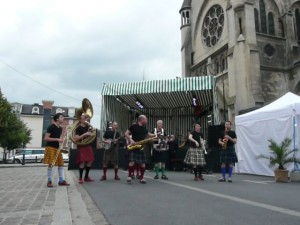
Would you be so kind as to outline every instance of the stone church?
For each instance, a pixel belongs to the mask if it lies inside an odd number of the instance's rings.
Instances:
[[[180,10],[181,20],[181,37],[182,77],[213,75],[216,79],[216,91],[218,98],[218,107],[223,118],[233,120],[236,116],[260,107],[269,103],[288,92],[300,94],[300,1],[294,0],[184,0]]]

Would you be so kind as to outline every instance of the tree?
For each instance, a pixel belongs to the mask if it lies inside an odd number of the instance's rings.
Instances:
[[[12,112],[12,107],[10,103],[9,103],[2,93],[0,88],[0,143],[0,147],[4,148],[4,150],[11,149],[13,149],[24,146],[31,141],[31,130],[27,128],[26,124],[21,120],[17,117],[17,115]]]

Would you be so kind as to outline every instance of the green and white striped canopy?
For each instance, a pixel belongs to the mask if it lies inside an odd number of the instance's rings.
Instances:
[[[163,80],[157,80],[134,82],[104,84],[102,91],[102,96],[115,96],[120,101],[135,109],[137,100],[143,104],[145,108],[168,108],[187,107],[191,106],[193,96],[195,95],[201,105],[212,105],[213,98],[212,93],[214,82],[214,78],[211,76],[204,76],[200,77],[194,77]]]

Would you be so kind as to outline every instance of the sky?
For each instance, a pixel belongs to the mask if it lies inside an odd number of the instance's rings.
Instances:
[[[181,56],[180,52],[181,42],[179,11],[183,1],[179,0],[73,0],[1,0],[0,24],[0,87],[2,92],[9,101],[27,104],[42,103],[42,100],[53,100],[55,106],[71,106],[80,107],[83,98],[88,98],[93,105],[94,115],[92,122],[94,127],[100,128],[101,92],[104,83],[112,83],[175,78],[181,75]]]

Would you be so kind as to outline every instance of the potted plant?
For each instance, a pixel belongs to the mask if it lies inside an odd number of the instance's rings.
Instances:
[[[270,156],[267,156],[262,154],[257,157],[257,158],[261,158],[268,159],[270,164],[269,166],[272,167],[278,164],[278,168],[274,170],[275,177],[275,181],[278,182],[288,182],[288,175],[289,171],[284,167],[289,163],[300,163],[300,160],[291,155],[296,150],[289,150],[289,147],[292,141],[291,139],[287,138],[286,138],[279,144],[272,140],[268,140],[270,143],[269,148],[271,152],[270,151]]]

